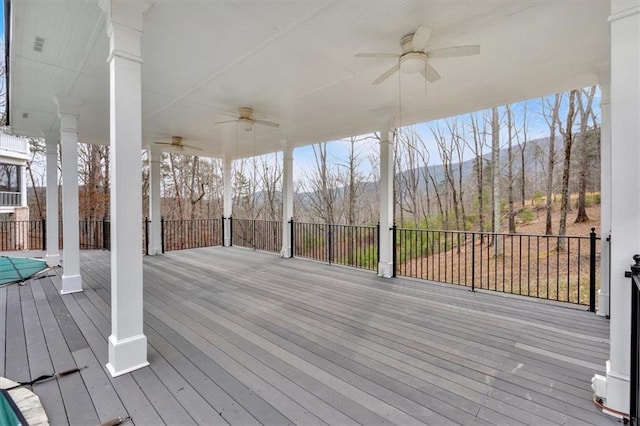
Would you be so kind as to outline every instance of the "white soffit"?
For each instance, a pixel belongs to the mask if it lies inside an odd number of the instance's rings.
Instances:
[[[386,115],[401,120],[403,125],[436,119],[596,83],[596,67],[609,60],[608,1],[525,2],[361,1],[249,1],[227,2],[156,1],[145,15],[143,42],[143,139],[145,143],[178,135],[203,148],[202,155],[252,155],[281,149],[280,139],[286,138],[297,146],[376,131],[376,120]],[[106,62],[108,46],[103,16],[95,1],[35,2],[12,0],[10,110],[13,132],[37,136],[57,126],[54,96],[72,97],[84,101],[79,121],[80,140],[93,143],[108,143],[108,70]],[[357,52],[400,52],[399,39],[422,24],[434,28],[429,49],[465,44],[481,44],[481,54],[473,57],[429,59],[443,78],[424,89],[424,80],[418,75],[397,74],[376,87],[370,83],[395,63],[393,59],[355,58]],[[230,119],[223,113],[233,113],[242,105],[254,108],[254,117],[280,123],[278,130],[257,125],[255,135],[230,124],[214,126],[215,122]],[[45,38],[43,52],[33,51],[35,36]],[[399,86],[402,90],[402,109],[399,105]],[[22,119],[22,112],[29,112],[29,119]]]

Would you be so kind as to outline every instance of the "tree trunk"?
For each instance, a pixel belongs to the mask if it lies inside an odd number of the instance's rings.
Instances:
[[[558,235],[562,236],[566,235],[566,219],[569,208],[569,183],[571,159],[571,150],[573,142],[573,125],[575,117],[575,101],[578,94],[578,90],[571,90],[569,97],[569,105],[567,113],[567,120],[565,124],[565,129],[563,133],[564,151],[564,159],[561,192],[561,203],[559,229]],[[566,246],[564,239],[558,239],[558,250],[562,249]]]
[[[546,195],[546,220],[545,235],[553,235],[552,224],[552,211],[553,183],[555,164],[555,140],[556,130],[558,123],[559,112],[562,96],[561,94],[556,94],[554,98],[554,102],[551,113],[551,121],[548,122],[550,131],[549,135],[548,158],[547,178]]]
[[[581,117],[580,126],[580,146],[582,147],[580,157],[579,188],[577,211],[578,211],[575,223],[588,222],[589,218],[586,212],[586,195],[587,183],[589,175],[590,140],[590,136],[588,130],[588,120],[591,114],[593,99],[595,94],[596,86],[592,86],[587,94],[587,103],[586,108],[583,104],[582,97],[582,91],[580,91],[580,95],[578,99],[578,104]],[[596,132],[591,132],[595,137],[599,137]]]
[[[508,154],[507,175],[508,183],[508,223],[509,233],[516,233],[515,215],[514,206],[514,190],[513,186],[514,182],[513,177],[513,140],[512,142],[513,134],[513,118],[511,109],[509,105],[506,105],[508,133]]]
[[[493,204],[492,208],[493,212],[493,232],[495,233],[493,241],[493,248],[494,256],[499,256],[501,253],[501,238],[497,234],[501,231],[500,200],[499,179],[500,181],[500,162],[499,158],[500,150],[500,142],[499,138],[500,130],[498,112],[497,107],[493,107],[492,110],[492,198]]]

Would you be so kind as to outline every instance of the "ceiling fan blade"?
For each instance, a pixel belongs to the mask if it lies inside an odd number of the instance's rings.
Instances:
[[[458,57],[476,55],[480,53],[480,45],[466,45],[464,46],[458,46],[446,48],[432,50],[427,52],[426,53],[429,58],[437,58]]]
[[[165,142],[157,141],[152,142],[157,145],[172,145],[172,143],[170,142]]]
[[[253,120],[255,124],[259,124],[272,127],[279,127],[279,124],[277,123],[264,120]]]
[[[427,63],[424,70],[421,74],[425,77],[426,80],[432,83],[440,79],[441,78],[439,74],[432,66]]]
[[[398,54],[388,53],[359,53],[355,55],[355,57],[372,58],[398,58],[399,56]]]
[[[236,122],[239,120],[235,119],[233,120],[229,120],[213,123],[214,126],[224,124]]]
[[[192,150],[201,151],[202,151],[202,148],[191,145],[187,145],[185,144],[178,147],[183,148],[188,148]],[[175,144],[174,146],[176,146]]]
[[[419,51],[423,51],[431,37],[432,33],[432,28],[427,26],[420,26],[416,31],[413,36],[412,41],[412,50],[417,52]]]
[[[399,64],[396,64],[384,73],[377,78],[372,84],[375,85],[382,83],[384,81],[394,74],[399,70]]]

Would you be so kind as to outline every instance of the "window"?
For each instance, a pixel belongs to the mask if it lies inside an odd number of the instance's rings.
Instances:
[[[21,173],[20,166],[7,164],[0,164],[0,191],[5,192],[20,192],[21,186]]]

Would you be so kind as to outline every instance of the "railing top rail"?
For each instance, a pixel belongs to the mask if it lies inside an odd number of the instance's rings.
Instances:
[[[318,222],[306,222],[294,221],[295,224],[308,225],[329,226],[336,226],[348,228],[358,228],[375,229],[378,227],[375,225],[358,225],[336,224],[330,224]]]
[[[234,217],[233,218],[234,221],[240,220],[245,221],[267,222],[276,222],[280,223],[282,221],[280,220],[262,219],[241,218]]]
[[[218,221],[222,219],[218,218],[200,218],[198,219],[163,219],[165,223],[172,222],[186,222],[205,221]]]
[[[555,238],[580,239],[589,240],[591,236],[562,235],[531,234],[515,233],[497,233],[485,231],[467,231],[453,230],[435,229],[413,228],[407,228],[395,227],[399,231],[409,231],[424,232],[441,233],[477,235],[498,236],[509,236],[534,237]],[[600,236],[596,236],[596,240],[600,240]]]

